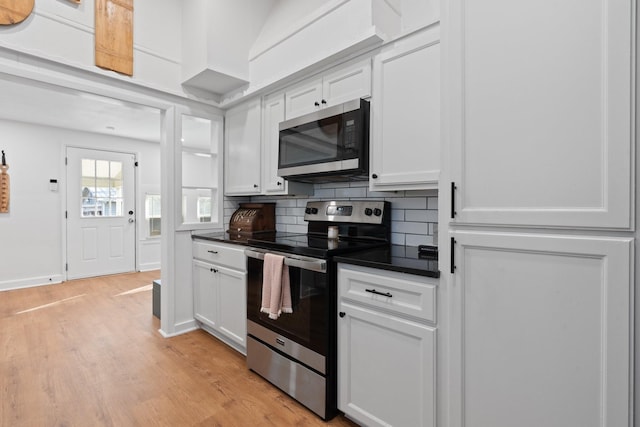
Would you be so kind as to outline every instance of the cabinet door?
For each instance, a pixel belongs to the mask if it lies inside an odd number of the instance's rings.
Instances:
[[[198,320],[213,328],[217,327],[218,299],[218,279],[214,267],[210,264],[195,260],[193,262],[194,303],[194,317]]]
[[[361,98],[368,98],[371,94],[371,61],[368,59],[341,68],[327,74],[323,77],[321,107],[326,107]]]
[[[427,427],[435,426],[436,417],[435,410],[435,359],[436,329],[400,318],[383,314],[343,301],[339,305],[340,317],[338,321],[339,348],[338,361],[338,408],[358,422],[368,426],[404,426]]]
[[[278,168],[279,128],[279,123],[285,119],[285,99],[284,94],[277,94],[265,98],[263,112],[263,164],[264,168],[263,179],[263,189],[266,194],[286,194],[287,181],[277,175]]]
[[[548,0],[533,2],[515,2],[508,0],[491,0],[480,2],[455,0],[448,3],[448,43],[446,57],[447,92],[443,99],[448,106],[448,134],[450,138],[453,179],[457,188],[455,199],[456,222],[483,224],[627,229],[631,226],[632,194],[632,158],[635,94],[633,74],[636,54],[634,48],[635,2],[631,0],[608,1],[582,0],[578,11],[573,3]],[[539,22],[545,22],[543,31]]]
[[[568,427],[630,426],[631,355],[632,289],[631,268],[632,239],[489,233],[455,231],[455,272],[450,295],[451,330],[450,369],[450,425],[457,427],[511,426],[528,427]]]
[[[305,81],[287,90],[285,95],[286,99],[286,119],[290,119],[296,117],[315,111],[321,108],[320,102],[322,98],[322,80],[319,76],[318,78]]]
[[[259,194],[261,190],[261,109],[260,99],[258,98],[229,110],[225,117],[225,161],[224,168],[225,176],[224,191],[226,195],[246,195]]]
[[[246,309],[246,273],[220,267],[216,274],[218,278],[220,304],[218,314],[218,327],[221,332],[244,348],[246,345],[246,324],[247,320]]]
[[[370,162],[371,178],[369,182],[372,190],[394,190],[437,189],[440,170],[440,56],[439,27],[429,31],[407,40],[395,47],[376,56],[374,60],[374,87],[371,110],[371,126],[372,132]]]

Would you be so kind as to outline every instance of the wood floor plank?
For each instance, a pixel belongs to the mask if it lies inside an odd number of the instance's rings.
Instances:
[[[247,368],[244,356],[201,330],[167,339],[158,334],[159,320],[152,316],[152,293],[148,285],[160,276],[157,271],[69,281],[61,284],[0,292],[0,427],[62,426],[207,426],[241,427],[250,426],[327,426],[350,427],[356,426],[341,415],[327,423]]]

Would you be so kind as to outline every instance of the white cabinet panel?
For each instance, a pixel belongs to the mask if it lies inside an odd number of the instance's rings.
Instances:
[[[217,327],[217,310],[218,301],[217,280],[213,273],[213,266],[198,260],[193,260],[193,267],[194,293],[194,317],[198,320],[212,327]]]
[[[224,191],[226,195],[242,195],[261,194],[261,102],[260,98],[256,98],[231,109],[226,112],[225,119],[225,153],[224,172],[225,176]]]
[[[365,308],[343,302],[338,309],[347,314],[339,320],[339,407],[350,417],[366,426],[400,426],[435,427],[435,348],[436,334],[435,329],[403,319],[381,314]]]
[[[567,427],[629,426],[630,366],[631,362],[632,282],[630,265],[633,239],[535,235],[457,231],[452,234],[456,241],[455,263],[456,269],[450,302],[452,343],[450,356],[451,402],[451,426],[480,427],[492,426],[547,427]]]
[[[375,191],[388,190],[437,189],[440,170],[440,65],[440,43],[439,27],[434,27],[395,46],[381,53],[374,58],[373,90],[371,112],[371,169],[370,189]]]
[[[445,102],[449,102],[450,133],[454,171],[453,179],[458,187],[455,196],[458,222],[487,224],[606,228],[625,229],[631,227],[632,196],[633,92],[635,54],[632,44],[634,32],[633,2],[628,0],[584,0],[577,9],[573,3],[550,0],[539,2],[515,2],[508,0],[491,0],[480,2],[457,0],[448,5],[450,17],[447,76],[451,81]]]
[[[325,74],[302,82],[286,90],[286,119],[297,117],[320,109],[356,99],[369,97],[371,93],[371,59],[366,59],[344,65]]]
[[[317,78],[310,81],[306,81],[287,90],[286,95],[286,118],[288,119],[310,113],[319,109],[322,98],[322,78]]]
[[[290,182],[278,176],[279,136],[279,123],[285,119],[285,97],[284,93],[279,93],[267,96],[263,99],[263,134],[262,138],[263,144],[262,156],[263,164],[263,170],[262,189],[264,194],[271,195],[284,195],[293,194],[297,195],[306,194],[313,194],[313,185],[296,182]]]
[[[328,107],[356,99],[365,98],[371,95],[371,61],[367,59],[329,73],[323,77],[322,101],[327,102],[321,106]]]
[[[247,321],[246,310],[247,305],[246,300],[246,279],[247,273],[220,267],[217,272],[219,283],[219,298],[220,304],[218,310],[218,325],[222,333],[223,333],[243,347],[246,347],[246,325]]]

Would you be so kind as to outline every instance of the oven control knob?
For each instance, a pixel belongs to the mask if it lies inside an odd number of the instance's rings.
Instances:
[[[378,208],[375,208],[374,211],[374,215],[377,216],[381,216],[382,212],[382,210]]]
[[[318,209],[314,207],[312,208],[311,209],[311,214],[315,214],[314,215],[318,213]]]
[[[305,211],[306,214],[311,214],[311,208],[306,208]]]
[[[365,208],[365,211],[364,212],[366,216],[371,216],[373,212],[374,211],[370,208]]]

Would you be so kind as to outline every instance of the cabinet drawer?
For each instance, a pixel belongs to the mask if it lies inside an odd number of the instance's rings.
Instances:
[[[395,313],[413,317],[435,323],[437,319],[436,312],[436,296],[437,280],[420,276],[350,265],[340,264],[338,270],[339,297],[359,302]]]
[[[193,258],[219,265],[226,266],[241,271],[246,271],[246,258],[244,254],[243,246],[216,244],[208,243],[197,240],[193,242]]]

